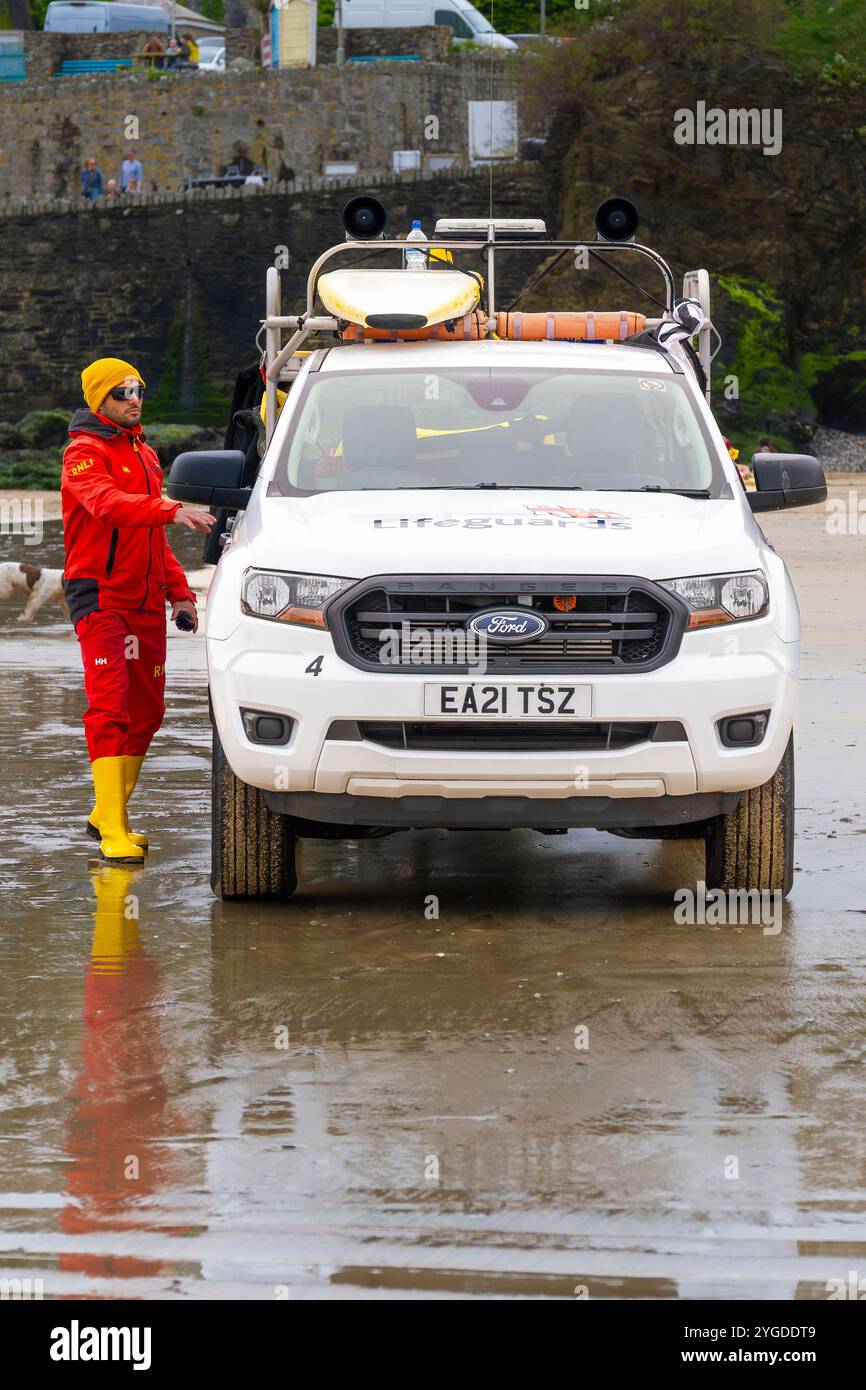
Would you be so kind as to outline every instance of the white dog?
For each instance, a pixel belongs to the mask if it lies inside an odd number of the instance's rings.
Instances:
[[[0,601],[10,598],[17,589],[28,595],[26,605],[16,621],[23,623],[30,621],[39,609],[47,603],[58,602],[68,620],[69,614],[62,588],[63,570],[41,567],[32,563],[0,562]],[[214,572],[213,567],[191,572],[187,577],[192,590],[207,594]]]
[[[68,620],[69,615],[62,589],[63,570],[41,567],[32,563],[0,562],[0,600],[10,598],[15,590],[20,590],[27,595],[27,603],[16,621],[23,623],[30,621],[39,609],[47,603],[56,601],[60,604]]]

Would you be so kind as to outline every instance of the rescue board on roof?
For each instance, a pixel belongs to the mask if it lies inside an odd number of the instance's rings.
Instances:
[[[320,298],[327,311],[340,319],[365,327],[388,329],[417,329],[464,317],[474,309],[479,300],[480,288],[477,278],[462,272],[449,270],[407,271],[403,269],[365,269],[341,269],[326,273],[319,278],[317,287]]]

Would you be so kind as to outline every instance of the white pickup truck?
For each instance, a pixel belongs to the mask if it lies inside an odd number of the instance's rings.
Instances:
[[[296,837],[364,838],[408,828],[563,830],[589,826],[629,836],[703,838],[708,887],[790,891],[793,866],[793,742],[799,646],[799,608],[785,564],[763,535],[752,512],[820,501],[827,493],[819,463],[807,456],[758,455],[753,462],[757,489],[747,494],[706,400],[708,302],[674,299],[669,270],[603,207],[598,241],[571,245],[647,254],[666,273],[666,310],[655,321],[615,314],[548,315],[542,338],[527,341],[491,304],[496,245],[532,245],[548,258],[560,244],[484,219],[473,244],[489,257],[487,284],[463,275],[487,307],[447,318],[430,308],[435,293],[452,294],[466,226],[436,224],[440,260],[423,269],[321,273],[326,258],[375,244],[355,237],[320,258],[311,274],[307,314],[283,317],[271,275],[267,316],[268,442],[253,486],[243,487],[241,453],[183,454],[171,468],[169,496],[231,508],[235,515],[208,598],[206,637],[213,733],[213,889],[221,898],[286,897],[296,889]],[[315,333],[337,341],[298,358],[298,347]],[[393,313],[381,308],[399,285],[404,286]],[[292,380],[278,419],[276,388]],[[522,332],[538,331],[537,316],[525,315]],[[317,288],[329,313],[315,314]]]

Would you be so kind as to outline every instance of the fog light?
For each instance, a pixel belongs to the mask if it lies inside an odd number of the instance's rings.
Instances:
[[[241,710],[242,719],[247,737],[252,742],[271,745],[284,745],[289,741],[295,722],[287,716],[248,710]]]
[[[746,747],[759,745],[764,739],[769,718],[769,711],[764,711],[746,715],[731,716],[719,721],[717,725],[721,742],[725,747]]]

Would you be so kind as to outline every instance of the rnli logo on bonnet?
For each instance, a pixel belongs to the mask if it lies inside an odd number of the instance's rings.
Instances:
[[[549,624],[543,616],[527,609],[503,609],[485,611],[473,617],[467,624],[468,630],[486,638],[491,644],[518,644],[538,638],[547,631]]]

